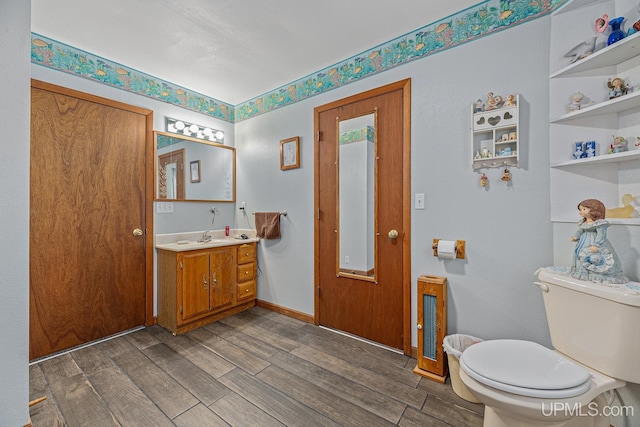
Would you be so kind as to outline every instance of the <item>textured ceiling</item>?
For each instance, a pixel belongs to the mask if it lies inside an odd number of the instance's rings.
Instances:
[[[39,34],[225,102],[235,105],[398,37],[478,3],[474,0],[326,0],[319,2],[304,0],[121,0],[98,1],[94,0],[32,0],[32,32]]]

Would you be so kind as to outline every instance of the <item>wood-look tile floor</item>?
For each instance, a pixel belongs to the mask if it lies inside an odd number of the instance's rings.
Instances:
[[[244,426],[482,426],[483,405],[470,403],[456,396],[449,383],[440,384],[413,374],[416,360],[255,306],[255,308],[177,337],[156,325],[30,365],[30,400],[46,396],[46,400],[30,407],[33,426]]]

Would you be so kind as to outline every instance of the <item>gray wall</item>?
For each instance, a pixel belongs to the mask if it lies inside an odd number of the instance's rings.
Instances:
[[[415,321],[416,305],[415,298],[417,277],[422,274],[446,276],[449,281],[449,333],[465,333],[484,338],[522,338],[550,345],[541,296],[533,284],[535,269],[552,264],[552,228],[549,219],[548,101],[548,74],[549,18],[542,18],[414,62],[236,125],[236,147],[238,151],[238,200],[246,201],[250,210],[286,210],[290,213],[283,221],[283,237],[278,241],[262,241],[259,246],[259,261],[263,274],[259,277],[258,298],[308,314],[314,311],[313,282],[314,278],[313,107],[406,78],[412,78],[412,193],[426,193],[426,210],[412,210],[412,312]],[[521,93],[521,168],[512,168],[513,182],[510,187],[500,181],[501,169],[487,171],[491,183],[488,191],[480,187],[478,174],[471,171],[471,104],[478,98],[485,98],[488,91],[498,94]],[[432,238],[467,240],[467,259],[441,261],[431,255]],[[288,171],[279,170],[279,140],[297,135],[301,136],[301,168]],[[412,345],[416,345],[415,330],[412,334]]]
[[[28,387],[29,291],[29,165],[30,69],[30,2],[15,2],[3,1],[0,16],[0,56],[4,59],[0,91],[3,95],[3,100],[0,104],[0,156],[3,160],[0,172],[0,232],[3,243],[0,252],[0,269],[2,276],[0,287],[0,322],[2,326],[0,352],[1,367],[0,372],[0,425],[20,426],[28,423]]]
[[[259,243],[260,278],[257,297],[271,303],[313,315],[313,230],[314,224],[313,107],[406,78],[412,78],[412,193],[426,193],[426,210],[412,210],[412,312],[415,320],[415,283],[420,274],[440,275],[449,278],[449,333],[467,333],[486,339],[507,337],[533,340],[551,346],[540,294],[532,284],[536,268],[554,264],[554,246],[565,238],[551,237],[555,227],[549,222],[548,87],[549,17],[545,17],[475,41],[237,124],[233,125],[163,103],[35,65],[31,67],[31,77],[154,110],[154,129],[163,130],[165,115],[225,130],[227,142],[237,147],[237,200],[248,203],[244,215],[231,204],[218,204],[215,229],[234,224],[239,228],[253,226],[252,211],[288,210],[289,215],[283,218],[281,239]],[[4,364],[0,380],[0,418],[3,424],[18,425],[26,423],[28,318],[28,126],[7,127],[10,122],[28,123],[28,34],[30,10],[22,1],[21,6],[5,7],[0,18],[1,28],[11,30],[0,39],[0,48],[12,68],[0,84],[13,102],[2,104],[3,149],[10,160],[1,171],[3,184],[2,227],[6,243],[2,259],[6,281],[0,289],[0,318],[5,326],[0,357]],[[518,92],[521,96],[521,168],[512,168],[513,182],[509,187],[500,181],[500,169],[489,170],[490,189],[480,188],[479,175],[471,170],[470,119],[471,103],[491,91],[503,95]],[[155,214],[155,233],[210,229],[210,203],[174,203],[174,214]],[[432,238],[467,240],[467,259],[442,261],[430,255]],[[281,172],[278,141],[295,136],[301,136],[301,168]],[[622,230],[620,252],[638,245],[636,234]],[[636,280],[638,267],[634,262],[632,272],[626,272]],[[561,251],[555,261],[565,261]],[[414,331],[411,343],[417,345]]]

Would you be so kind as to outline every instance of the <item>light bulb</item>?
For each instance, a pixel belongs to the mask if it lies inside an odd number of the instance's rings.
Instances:
[[[192,124],[189,129],[190,129],[191,133],[197,133],[199,129],[198,125]]]
[[[217,131],[215,135],[216,139],[221,140],[224,138],[224,133],[221,131]]]
[[[182,130],[186,127],[185,126],[184,122],[180,121],[176,121],[175,124],[176,129],[181,130]]]

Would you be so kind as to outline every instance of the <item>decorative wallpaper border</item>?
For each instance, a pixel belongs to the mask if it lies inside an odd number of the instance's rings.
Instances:
[[[234,119],[234,109],[232,105],[165,81],[136,70],[32,32],[31,39],[31,62],[43,66],[92,80],[103,84],[181,107],[233,123]]]
[[[233,123],[239,122],[291,104],[410,62],[442,51],[545,15],[565,4],[569,0],[487,0],[469,8],[331,66],[235,106],[173,84],[37,34],[32,33],[31,56],[32,63],[76,75],[137,94],[165,102]]]
[[[341,145],[353,143],[355,142],[366,141],[373,143],[375,132],[372,126],[366,126],[366,127],[345,132],[341,133],[339,136],[339,144]]]

